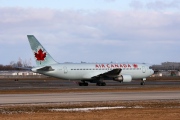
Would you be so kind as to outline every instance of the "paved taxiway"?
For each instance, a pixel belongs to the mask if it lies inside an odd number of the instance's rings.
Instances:
[[[22,104],[43,103],[51,103],[70,102],[85,102],[104,101],[110,101],[129,100],[176,100],[180,99],[180,91],[159,91],[156,91],[152,92],[106,92],[88,93],[62,93],[44,94],[1,94],[0,97],[0,104]]]

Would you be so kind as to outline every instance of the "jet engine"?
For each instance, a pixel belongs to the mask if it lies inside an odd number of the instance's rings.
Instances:
[[[130,75],[122,75],[117,77],[116,76],[113,80],[115,81],[122,82],[131,82],[132,80],[132,76]]]

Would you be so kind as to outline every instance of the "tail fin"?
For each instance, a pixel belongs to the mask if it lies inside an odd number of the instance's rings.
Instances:
[[[46,66],[51,64],[55,64],[57,63],[45,49],[34,36],[35,35],[27,35],[31,48],[33,52],[34,57],[35,57],[37,67],[38,66]]]

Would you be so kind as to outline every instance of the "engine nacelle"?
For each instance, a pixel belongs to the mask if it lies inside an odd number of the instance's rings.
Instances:
[[[115,78],[114,77],[114,81],[123,82],[131,82],[132,80],[132,76],[130,75],[123,75],[119,76]]]

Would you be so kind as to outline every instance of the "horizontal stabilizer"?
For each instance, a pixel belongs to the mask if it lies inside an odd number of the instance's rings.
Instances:
[[[33,68],[31,67],[13,67],[15,68],[25,70],[31,70]]]
[[[53,70],[51,66],[46,66],[44,67],[43,67],[39,69],[36,70],[38,71],[54,71],[54,68]]]

